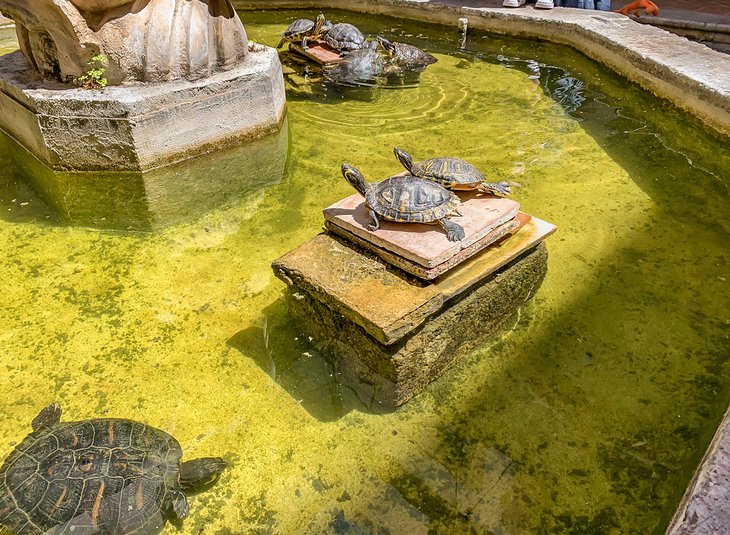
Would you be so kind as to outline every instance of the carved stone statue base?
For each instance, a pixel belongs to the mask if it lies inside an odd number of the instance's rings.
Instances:
[[[79,170],[142,171],[185,159],[240,139],[260,137],[281,128],[286,112],[284,86],[281,66],[276,50],[258,45],[247,54],[246,61],[234,68],[199,80],[108,87],[102,90],[87,90],[45,80],[30,71],[26,61],[19,51],[0,57],[0,128],[14,138],[46,165],[57,170]]]

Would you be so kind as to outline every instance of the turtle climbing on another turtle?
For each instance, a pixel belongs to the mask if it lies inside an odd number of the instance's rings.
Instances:
[[[327,70],[325,74],[329,80],[339,83],[350,83],[355,84],[359,82],[372,83],[385,71],[386,66],[381,56],[376,50],[377,43],[373,42],[373,46],[355,50],[341,52],[343,60]]]
[[[328,30],[327,22],[323,13],[319,13],[314,21],[307,19],[298,19],[292,22],[283,32],[279,43],[276,48],[281,48],[286,42],[301,42],[302,48],[307,49],[307,39],[317,39],[321,37],[322,33]]]
[[[453,157],[441,157],[429,159],[414,163],[410,154],[402,149],[394,146],[394,153],[396,157],[409,173],[415,176],[438,183],[447,189],[456,190],[480,190],[501,197],[508,196],[511,192],[509,184],[505,181],[495,182],[488,182],[481,172],[473,165],[459,158]]]
[[[362,49],[368,47],[365,36],[357,27],[349,23],[336,23],[323,34],[322,39],[332,48],[339,51],[346,50],[353,50]]]
[[[418,69],[423,68],[438,61],[435,57],[415,46],[409,44],[397,42],[392,42],[378,35],[377,40],[388,54],[390,63],[398,67],[406,69]]]
[[[11,453],[0,469],[0,526],[14,535],[58,535],[63,534],[152,535],[158,533],[167,519],[181,520],[187,517],[189,510],[185,492],[203,487],[216,481],[227,464],[220,458],[202,458],[181,463],[182,451],[176,439],[163,431],[132,420],[112,418],[102,418],[60,423],[61,407],[53,403],[42,410],[32,422],[32,431]]]
[[[341,170],[344,177],[364,198],[372,222],[366,227],[371,231],[375,231],[380,227],[379,219],[397,222],[440,224],[446,232],[449,241],[459,241],[465,238],[465,230],[459,225],[447,218],[452,215],[459,215],[458,208],[460,201],[458,196],[435,183],[409,175],[394,176],[377,183],[367,183],[359,170],[348,164],[343,164]]]

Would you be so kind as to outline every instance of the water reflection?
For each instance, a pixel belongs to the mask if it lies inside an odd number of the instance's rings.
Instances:
[[[374,385],[363,383],[353,379],[353,375],[336,363],[327,359],[312,345],[311,341],[299,333],[292,324],[284,299],[279,299],[263,310],[259,326],[252,326],[237,333],[228,340],[228,344],[253,361],[295,400],[314,417],[323,422],[336,420],[353,410],[373,414],[383,414],[395,409],[381,402]]]
[[[46,166],[8,136],[0,132],[0,156],[3,160],[0,175],[0,207],[8,206],[1,217],[13,220],[27,218],[102,229],[141,231],[150,231],[193,220],[213,209],[220,208],[281,181],[285,170],[289,143],[288,126],[286,121],[280,131],[268,137],[146,172],[78,172],[56,171]],[[40,206],[34,212],[18,209],[24,203]],[[27,189],[29,184],[36,193],[37,197]]]

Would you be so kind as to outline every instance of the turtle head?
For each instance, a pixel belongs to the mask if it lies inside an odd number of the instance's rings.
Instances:
[[[394,146],[394,153],[396,157],[403,166],[410,172],[412,172],[413,160],[410,154],[404,150]]]
[[[345,163],[341,165],[341,170],[343,175],[350,185],[352,185],[361,195],[366,196],[367,184],[362,174],[354,167]]]
[[[179,475],[180,488],[184,491],[190,491],[201,490],[216,482],[223,470],[227,467],[227,463],[221,458],[207,457],[184,462],[180,464]]]
[[[392,53],[395,51],[395,45],[390,41],[381,36],[377,36],[377,40],[383,47],[387,52]]]
[[[326,23],[326,19],[323,13],[320,12],[317,16],[315,20],[315,24],[313,32],[315,36],[321,33]]]

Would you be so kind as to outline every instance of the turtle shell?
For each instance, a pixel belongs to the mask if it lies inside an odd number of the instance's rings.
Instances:
[[[371,82],[375,80],[377,76],[383,73],[385,65],[380,55],[371,49],[366,48],[357,50],[347,53],[344,60],[333,67],[327,74],[328,78],[337,82],[344,82],[357,83],[358,81]]]
[[[460,202],[459,197],[436,183],[409,175],[392,177],[378,183],[371,184],[366,193],[366,203],[376,214],[384,219],[399,222],[432,223],[454,213]]]
[[[315,21],[308,19],[297,19],[290,24],[284,31],[282,34],[282,39],[290,39],[295,40],[299,36],[303,37],[308,32],[314,29],[315,25]]]
[[[353,50],[367,47],[364,34],[358,28],[351,24],[347,23],[336,23],[322,37],[325,42],[331,47],[338,50]]]
[[[486,180],[482,173],[473,165],[459,158],[453,157],[440,157],[421,161],[413,164],[411,169],[411,173],[419,177],[434,181],[446,187],[471,186],[475,187]]]
[[[16,535],[75,533],[80,534],[104,533],[145,535],[158,532],[170,512],[173,497],[180,492],[179,470],[182,451],[176,439],[159,429],[126,419],[103,418],[74,422],[57,423],[35,430],[19,444],[0,468],[0,525]]]

